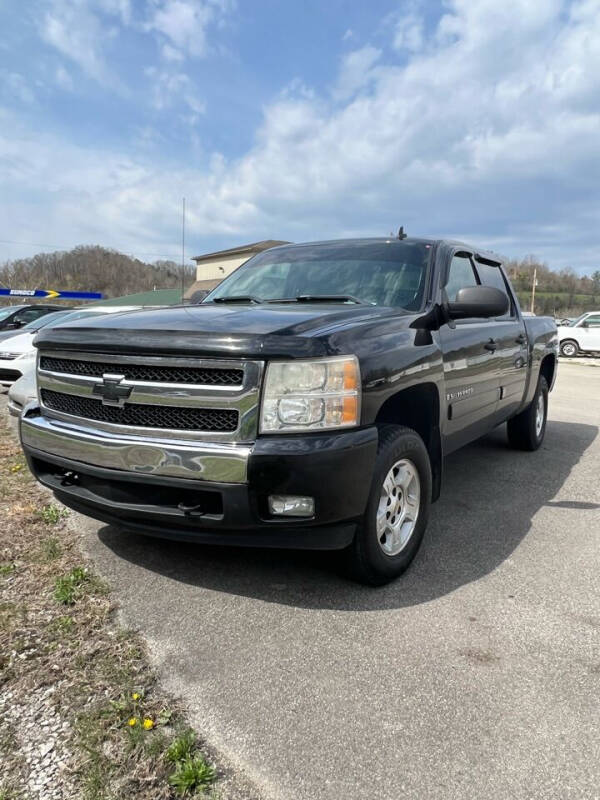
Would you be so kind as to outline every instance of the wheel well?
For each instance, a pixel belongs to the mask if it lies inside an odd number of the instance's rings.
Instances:
[[[552,388],[556,366],[556,357],[552,354],[545,356],[540,365],[540,374],[544,376],[549,388]]]
[[[439,425],[440,415],[440,404],[438,390],[434,383],[425,383],[399,392],[386,400],[379,410],[375,422],[382,423],[402,424],[416,431],[422,438],[429,454],[432,471],[432,500],[436,500],[439,496],[441,488],[442,472],[442,456],[441,437]]]

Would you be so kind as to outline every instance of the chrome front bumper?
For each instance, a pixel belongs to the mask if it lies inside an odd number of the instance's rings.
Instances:
[[[198,442],[161,439],[151,439],[141,440],[139,436],[115,435],[89,427],[78,426],[44,416],[39,409],[29,406],[22,415],[20,421],[20,433],[23,446],[45,453],[97,467],[128,471],[132,473],[230,483],[246,483],[251,446],[231,443]]]

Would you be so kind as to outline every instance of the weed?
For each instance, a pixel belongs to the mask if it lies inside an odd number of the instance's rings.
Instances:
[[[90,580],[87,570],[80,567],[75,567],[65,576],[60,577],[55,580],[55,585],[54,596],[56,601],[64,605],[74,605],[76,601],[83,595],[86,583]]]
[[[171,764],[176,764],[190,758],[194,751],[196,744],[196,736],[193,730],[188,729],[174,738],[166,752],[165,757]]]
[[[51,536],[49,536],[41,541],[41,551],[42,559],[46,561],[54,560],[62,555],[62,550],[58,538]]]
[[[198,754],[197,755],[188,757],[177,763],[174,771],[169,777],[169,782],[177,794],[181,796],[206,788],[215,780],[216,772],[213,766],[208,763],[202,755]]]
[[[68,510],[60,507],[54,504],[48,504],[41,509],[38,513],[38,515],[43,521],[45,523],[49,525],[55,525],[62,519],[66,518],[69,514]]]
[[[6,785],[2,785],[4,786],[0,786],[0,800],[21,800],[22,794],[16,790]]]
[[[72,616],[64,615],[66,616],[61,616],[52,621],[50,627],[52,631],[62,634],[67,634],[72,632],[75,626],[75,622]]]
[[[11,574],[16,570],[16,564],[12,563],[8,563],[4,564],[0,564],[0,576],[7,576]]]

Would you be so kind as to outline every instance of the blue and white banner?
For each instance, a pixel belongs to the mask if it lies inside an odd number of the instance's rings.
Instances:
[[[103,298],[102,293],[92,292],[68,291],[45,290],[39,289],[28,290],[22,289],[14,289],[0,288],[0,296],[53,299],[67,299],[90,300],[98,300]]]

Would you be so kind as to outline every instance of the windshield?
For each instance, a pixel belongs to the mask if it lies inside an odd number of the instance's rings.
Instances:
[[[568,327],[574,327],[578,325],[586,316],[586,313],[584,313],[578,317],[567,324]]]
[[[5,308],[1,309],[0,310],[0,321],[6,318],[17,311],[20,307],[13,306]]]
[[[69,315],[71,312],[65,310],[65,311],[54,312],[46,314],[24,325],[22,329],[23,332],[29,332],[34,331],[51,323],[59,321]]]
[[[250,298],[258,301],[293,300],[299,298],[311,299],[320,297],[385,306],[402,307],[408,310],[418,310],[422,304],[431,244],[390,240],[385,242],[319,244],[284,247],[262,253],[249,260],[227,278],[204,299],[204,304],[223,298]]]

